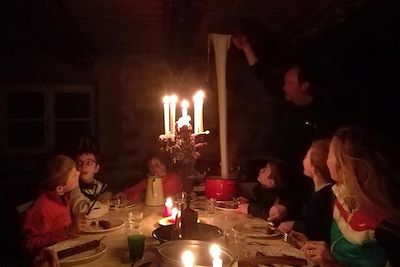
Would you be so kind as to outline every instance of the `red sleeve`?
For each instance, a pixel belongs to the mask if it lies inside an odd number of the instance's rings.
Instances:
[[[138,202],[142,200],[142,194],[146,191],[147,187],[147,181],[145,180],[142,181],[129,188],[122,192],[126,194],[128,202],[129,201],[133,201]]]
[[[27,213],[22,226],[25,241],[24,246],[27,252],[32,255],[37,252],[42,248],[49,246],[61,241],[65,240],[69,238],[63,226],[53,226],[51,218],[46,218],[46,216],[37,210],[36,212]]]

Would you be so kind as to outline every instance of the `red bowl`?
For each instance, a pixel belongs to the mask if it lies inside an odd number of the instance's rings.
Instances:
[[[231,198],[236,196],[236,186],[237,182],[236,179],[232,178],[222,178],[218,176],[214,177],[206,177],[205,186],[205,194],[207,198],[214,198],[217,200],[231,200],[233,199]]]

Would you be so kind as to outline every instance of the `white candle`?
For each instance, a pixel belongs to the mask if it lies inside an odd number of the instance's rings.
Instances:
[[[176,104],[178,100],[177,96],[176,95],[172,95],[170,98],[170,121],[171,119],[170,129],[172,134],[175,135],[175,131],[176,115]]]
[[[221,165],[221,177],[228,177],[228,158],[227,135],[227,100],[226,77],[226,68],[227,50],[229,49],[230,41],[230,35],[221,34],[217,34],[213,33],[210,36],[213,42],[215,55],[216,71],[217,77],[218,95],[219,117],[220,143]]]
[[[222,267],[222,259],[220,259],[220,256],[221,250],[219,246],[215,244],[212,244],[210,248],[210,253],[213,259],[212,264],[213,262],[213,267]]]
[[[204,131],[203,126],[203,104],[204,92],[200,90],[196,94],[193,98],[194,102],[194,132],[197,133],[201,133]]]
[[[167,217],[171,216],[172,212],[173,204],[172,199],[169,197],[168,197],[165,202],[164,212],[164,216]]]
[[[170,97],[168,96],[164,96],[163,100],[164,104],[164,125],[165,135],[168,135],[170,131],[169,130],[170,123],[169,120],[169,109]]]
[[[182,257],[182,261],[184,266],[187,267],[192,267],[194,262],[194,256],[192,252],[188,250],[187,250],[183,252]]]
[[[188,116],[188,112],[189,102],[187,100],[183,100],[181,103],[182,111],[182,117],[184,117],[184,118]]]

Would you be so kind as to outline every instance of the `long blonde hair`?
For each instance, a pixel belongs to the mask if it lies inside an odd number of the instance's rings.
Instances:
[[[355,126],[346,126],[339,129],[335,134],[332,140],[335,156],[343,177],[343,182],[348,191],[350,198],[354,200],[357,206],[363,206],[381,214],[386,217],[395,218],[400,218],[400,202],[398,197],[400,190],[400,184],[395,175],[395,167],[391,164],[388,151],[383,144],[383,140],[378,138],[374,133],[366,129]]]

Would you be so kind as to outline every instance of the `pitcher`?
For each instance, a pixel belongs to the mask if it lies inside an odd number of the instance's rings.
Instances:
[[[158,177],[149,177],[148,180],[146,193],[145,198],[145,205],[150,206],[160,206],[164,205],[164,198],[163,187],[162,178]]]

